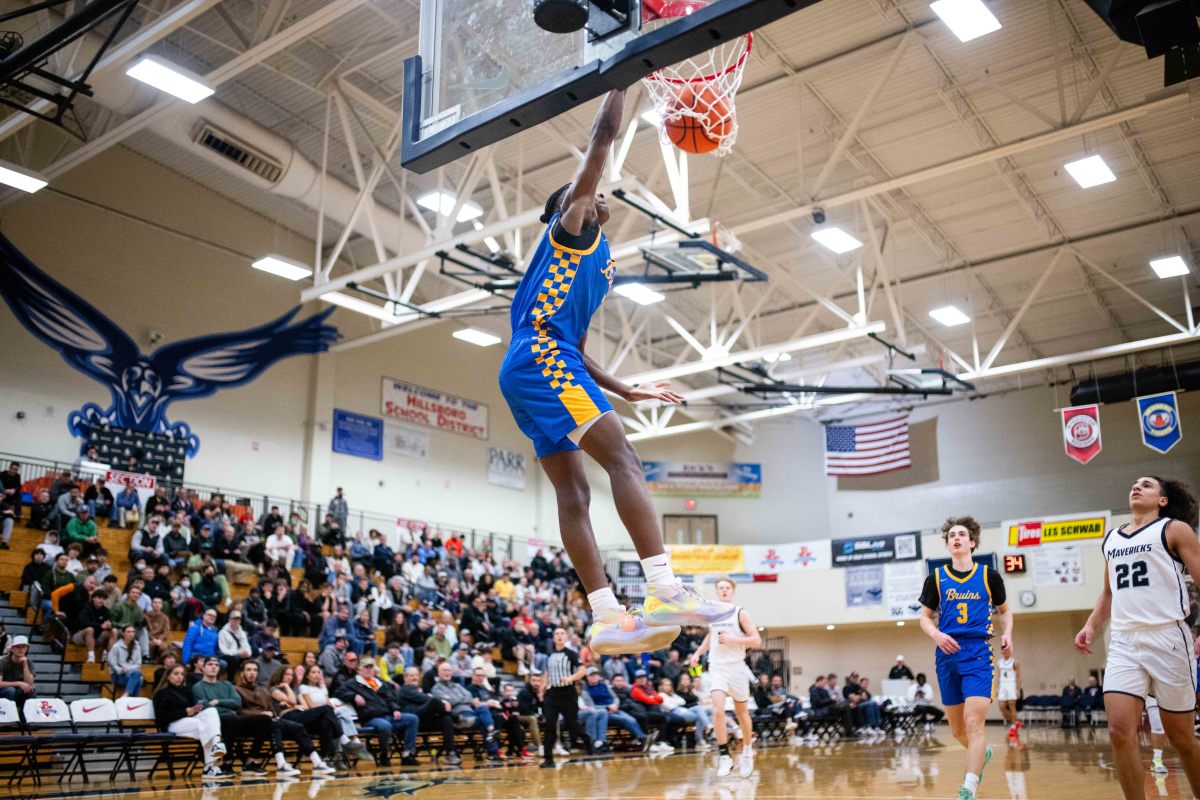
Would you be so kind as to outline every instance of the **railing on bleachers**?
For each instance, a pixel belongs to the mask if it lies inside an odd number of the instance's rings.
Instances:
[[[308,527],[311,535],[315,536],[327,510],[326,504],[239,489],[200,484],[185,480],[181,483],[161,479],[161,484],[167,486],[170,497],[178,487],[187,489],[204,502],[218,493],[258,521],[272,506],[278,506],[282,515],[288,519],[293,513]],[[527,541],[529,537],[484,530],[450,523],[420,520],[427,530],[443,534],[456,533],[463,539],[465,546],[473,550],[491,552],[495,558],[524,557],[516,549],[516,544]],[[0,452],[0,469],[6,469],[12,461],[20,464],[24,493],[35,495],[40,489],[51,487],[55,479],[64,471],[77,478],[74,463]],[[392,514],[352,509],[346,524],[347,539],[360,530],[365,533],[373,527],[388,534],[395,530],[400,519],[416,523],[399,512]]]

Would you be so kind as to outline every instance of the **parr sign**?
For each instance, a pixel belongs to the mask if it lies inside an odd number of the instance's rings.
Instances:
[[[385,417],[482,440],[488,440],[488,405],[389,377],[384,377],[382,381],[381,410]]]
[[[1009,547],[1028,547],[1090,539],[1102,538],[1110,526],[1110,517],[1107,512],[1100,511],[1079,514],[1006,521],[1001,525],[1007,533]]]

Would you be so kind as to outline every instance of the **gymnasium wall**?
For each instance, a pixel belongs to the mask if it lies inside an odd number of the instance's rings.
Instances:
[[[343,353],[281,360],[253,382],[201,399],[170,404],[167,419],[188,422],[201,439],[200,451],[186,466],[189,482],[325,502],[343,484],[352,508],[558,541],[558,528],[552,490],[511,418],[494,380],[503,350],[478,348],[451,338],[455,323],[446,321]],[[149,331],[164,334],[160,345],[199,335],[250,328],[287,311],[296,303],[299,285],[251,269],[240,255],[276,252],[304,261],[311,259],[312,241],[126,149],[117,146],[56,181],[53,188],[18,199],[4,208],[2,230],[34,263],[103,312],[150,354]],[[67,415],[87,402],[108,405],[108,389],[66,365],[57,353],[30,335],[0,302],[0,451],[69,462],[77,458],[79,442],[66,431]],[[422,461],[386,454],[382,462],[331,453],[331,424],[334,407],[379,417],[381,376],[395,377],[488,404],[490,440],[484,442],[429,429],[430,456]],[[712,433],[648,444],[640,448],[647,458],[731,460],[732,444]],[[626,541],[603,472],[589,464],[595,530],[602,545]],[[519,491],[486,483],[488,446],[526,454],[527,488]],[[370,320],[339,308],[330,319],[348,339],[370,331]],[[200,240],[219,242],[234,253],[211,247]],[[301,314],[319,312],[324,304],[310,304]]]

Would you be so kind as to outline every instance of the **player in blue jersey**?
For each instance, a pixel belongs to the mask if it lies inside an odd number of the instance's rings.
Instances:
[[[562,541],[588,595],[594,619],[589,638],[592,649],[605,654],[645,652],[667,647],[679,633],[679,625],[707,625],[731,615],[734,606],[702,598],[675,578],[648,493],[640,460],[604,392],[612,393],[628,402],[652,400],[675,405],[683,399],[664,382],[632,387],[615,378],[585,352],[588,327],[612,284],[615,269],[602,228],[610,216],[604,196],[597,191],[609,150],[620,130],[625,92],[613,91],[604,100],[595,120],[588,149],[572,180],[549,196],[541,221],[547,225],[513,299],[511,310],[512,338],[499,374],[500,387],[520,429],[533,441],[537,456],[555,490]],[[640,612],[629,613],[619,605],[608,582],[588,513],[590,494],[581,451],[594,459],[608,474],[615,506],[640,556],[648,584],[646,602]]]
[[[994,606],[1000,621],[1000,647],[1004,658],[1011,657],[1013,616],[1008,606],[1003,580],[995,571],[973,561],[972,554],[980,544],[981,528],[973,517],[949,518],[942,527],[942,534],[952,561],[927,577],[920,599],[922,606],[921,627],[936,643],[936,670],[942,700],[953,735],[967,750],[966,775],[958,796],[960,800],[973,800],[984,767],[992,755],[992,749],[986,745],[984,730],[985,719],[992,699],[997,671],[990,641],[994,634],[992,611]]]

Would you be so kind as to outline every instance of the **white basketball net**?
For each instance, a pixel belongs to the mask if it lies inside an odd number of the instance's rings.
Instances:
[[[738,128],[735,110],[735,97],[741,83],[745,65],[752,46],[752,34],[745,34],[696,56],[652,73],[643,80],[660,121],[659,125],[660,137],[664,143],[671,143],[666,124],[690,117],[697,121],[708,138],[720,142],[711,154],[722,157],[730,152],[735,142]],[[680,96],[689,96],[690,103],[680,103]],[[666,19],[658,21],[660,25],[671,21]]]

